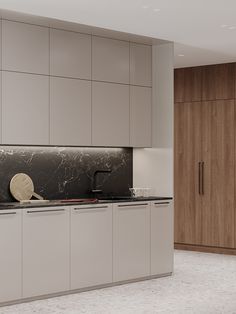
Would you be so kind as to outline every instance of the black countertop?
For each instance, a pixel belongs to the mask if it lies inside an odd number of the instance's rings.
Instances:
[[[0,210],[12,209],[29,208],[47,207],[62,206],[70,206],[87,205],[91,204],[92,205],[98,204],[113,203],[127,202],[146,201],[159,201],[172,200],[172,197],[171,197],[150,196],[152,197],[112,197],[102,198],[95,201],[94,199],[88,200],[82,202],[78,201],[78,202],[73,201],[69,202],[68,201],[66,202],[62,200],[50,200],[49,202],[45,202],[39,203],[41,202],[33,203],[25,203],[13,202],[1,203],[0,201]]]

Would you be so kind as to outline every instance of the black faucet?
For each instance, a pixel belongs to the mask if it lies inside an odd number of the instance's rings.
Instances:
[[[97,189],[97,177],[99,173],[111,173],[112,171],[111,169],[108,169],[104,170],[96,170],[93,175],[92,186],[92,190],[91,192],[95,194],[102,193],[102,190],[101,189]]]

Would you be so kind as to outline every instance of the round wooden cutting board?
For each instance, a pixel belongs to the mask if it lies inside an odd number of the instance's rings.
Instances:
[[[34,185],[32,180],[27,174],[23,173],[19,173],[15,175],[14,175],[10,182],[10,191],[12,195],[16,200],[20,201],[29,200],[34,196],[39,199],[42,199],[42,197],[35,193],[34,190]]]

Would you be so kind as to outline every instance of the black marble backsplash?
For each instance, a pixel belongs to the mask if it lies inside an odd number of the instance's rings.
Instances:
[[[83,197],[92,197],[91,189],[93,175],[96,170],[104,170],[111,169],[112,173],[99,174],[97,178],[97,187],[103,190],[103,195],[129,195],[129,187],[132,187],[132,148],[106,148],[84,147],[64,147],[14,146],[0,146],[0,202],[15,201],[10,193],[9,186],[11,178],[17,173],[22,172],[28,174],[32,179],[34,183],[35,191],[46,199],[52,200],[57,199],[65,199]]]

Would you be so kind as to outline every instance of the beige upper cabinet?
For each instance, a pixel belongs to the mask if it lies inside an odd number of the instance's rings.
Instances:
[[[3,144],[18,144],[41,145],[49,145],[49,78],[46,76],[8,72],[2,72],[2,140]]]
[[[130,146],[137,147],[151,147],[151,136],[152,138],[151,129],[151,122],[152,124],[151,117],[151,95],[152,89],[147,87],[143,87],[131,86],[130,89]]]
[[[108,83],[97,82],[93,82],[92,85],[92,144],[95,146],[129,146],[129,86],[125,85]]]
[[[87,79],[91,79],[91,35],[82,34],[73,32],[53,29],[50,29],[50,74],[56,76],[60,76],[76,78]]]
[[[141,44],[131,43],[130,46],[130,84],[133,85],[146,86],[151,87],[152,85],[152,50],[151,46]]]
[[[82,80],[55,77],[50,79],[50,144],[55,145],[84,145],[91,146],[91,82]]]
[[[94,80],[112,82],[122,83],[129,84],[129,43],[124,41],[110,39],[93,36],[92,39],[92,79]]]
[[[2,69],[7,70],[25,72],[41,74],[49,74],[49,29],[45,27],[36,26],[23,23],[2,20]]]

